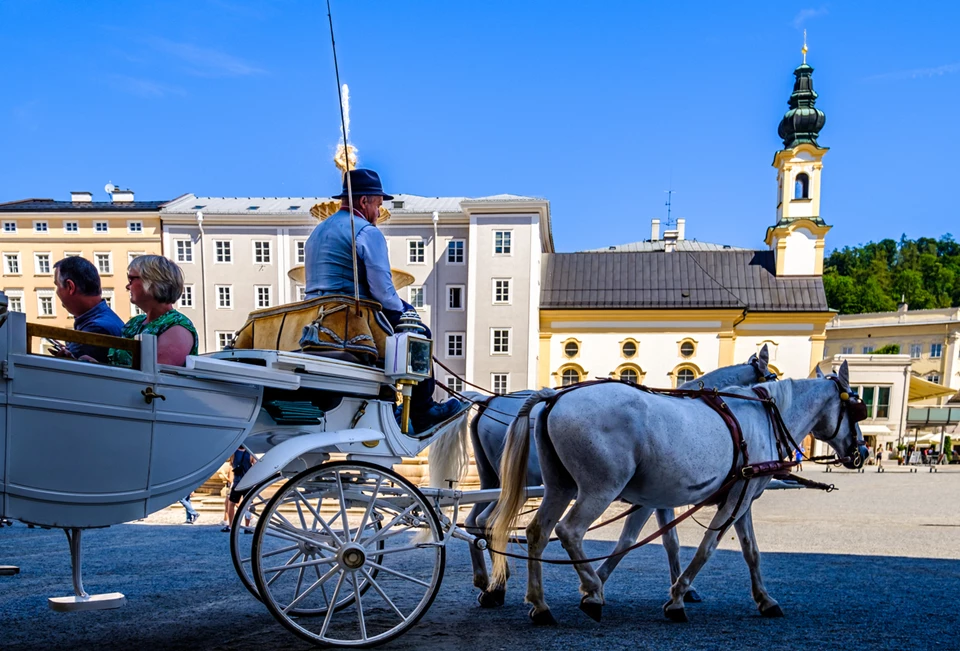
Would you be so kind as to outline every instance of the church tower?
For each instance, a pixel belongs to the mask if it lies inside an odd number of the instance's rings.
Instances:
[[[813,89],[812,73],[814,69],[806,63],[807,46],[805,41],[802,51],[803,63],[794,70],[795,80],[793,91],[788,102],[789,108],[780,122],[778,133],[783,142],[783,149],[775,154],[773,165],[777,170],[778,196],[776,225],[768,229],[765,241],[775,254],[777,276],[822,275],[823,269],[825,235],[831,228],[820,218],[820,202],[822,159],[829,149],[819,146],[817,139],[825,123],[825,114],[814,106],[818,95]]]

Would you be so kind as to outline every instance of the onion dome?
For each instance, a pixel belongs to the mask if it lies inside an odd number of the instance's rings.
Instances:
[[[785,114],[778,127],[778,135],[782,138],[785,149],[790,149],[802,143],[808,143],[819,147],[817,138],[825,123],[825,114],[820,110],[815,108],[815,103],[818,96],[813,89],[812,74],[814,69],[805,62],[794,70],[795,82],[793,91],[788,102],[790,108]]]

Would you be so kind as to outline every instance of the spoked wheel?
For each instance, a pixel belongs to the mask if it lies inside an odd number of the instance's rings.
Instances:
[[[255,598],[262,601],[259,591],[253,577],[251,563],[254,532],[261,516],[272,497],[289,479],[280,475],[275,475],[246,493],[243,499],[237,508],[230,534],[230,545],[231,555],[235,569],[242,583]],[[268,556],[288,564],[301,562],[307,559],[308,552],[303,544],[291,541],[290,544],[280,546],[267,552]],[[288,519],[292,517],[305,525],[307,516],[313,517],[298,500],[289,510]],[[320,610],[310,610],[301,608],[291,609],[290,613],[299,616],[312,616],[326,614],[327,607],[325,603]],[[369,533],[373,534],[380,528],[381,522],[372,519],[366,526]],[[352,595],[345,595],[337,603],[335,608],[342,608],[352,602]],[[364,578],[360,587],[361,595],[370,588],[370,583]],[[383,549],[384,543],[381,539],[377,544],[378,549]],[[370,573],[375,578],[379,570],[373,569]]]
[[[440,586],[445,564],[445,551],[438,515],[418,489],[393,471],[369,463],[348,461],[323,464],[294,476],[272,497],[261,514],[254,536],[250,566],[261,601],[284,626],[310,643],[332,646],[365,647],[377,645],[399,636],[419,620],[432,603]]]

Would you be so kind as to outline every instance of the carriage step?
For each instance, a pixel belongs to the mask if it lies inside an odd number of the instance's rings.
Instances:
[[[124,594],[115,592],[93,595],[89,595],[84,597],[76,596],[49,598],[47,603],[51,609],[58,612],[75,612],[114,609],[122,607],[127,603]]]
[[[15,575],[19,573],[19,567],[15,566],[4,565],[0,565],[0,576],[11,576]]]

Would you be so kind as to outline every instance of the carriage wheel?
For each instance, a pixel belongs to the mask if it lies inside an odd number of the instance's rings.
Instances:
[[[292,477],[270,500],[261,514],[255,530],[250,567],[260,596],[267,608],[285,627],[310,643],[346,647],[371,647],[399,636],[418,621],[430,606],[439,589],[445,565],[445,550],[438,515],[418,489],[393,471],[369,463],[348,461],[323,464]]]
[[[230,541],[231,556],[237,574],[244,586],[257,599],[262,601],[260,594],[253,577],[251,565],[253,533],[270,499],[287,481],[287,477],[276,475],[247,492],[237,508],[234,520],[231,524]],[[303,561],[306,557],[295,543],[274,549],[270,554],[291,563]],[[312,616],[326,614],[327,607],[325,603],[319,610],[294,609],[289,612],[299,616]],[[353,594],[345,596],[337,602],[335,608],[340,609],[352,602]],[[381,526],[379,521],[373,520],[366,525],[372,535]],[[302,520],[305,516],[304,509],[298,501],[296,517]],[[365,577],[360,587],[361,595],[371,587]],[[380,570],[374,569],[370,573],[375,578]],[[381,540],[377,546],[382,549],[384,544]],[[247,518],[251,518],[249,525],[244,524]],[[375,561],[380,562],[379,556]]]

